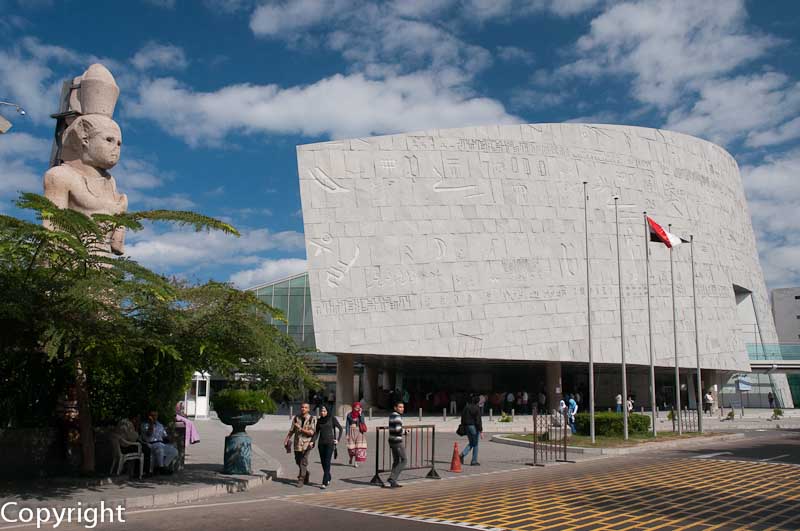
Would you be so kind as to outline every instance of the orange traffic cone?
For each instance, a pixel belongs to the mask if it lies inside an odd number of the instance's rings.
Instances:
[[[462,470],[459,450],[457,441],[454,445],[453,455],[451,461],[451,465],[449,471],[452,472],[460,473]]]

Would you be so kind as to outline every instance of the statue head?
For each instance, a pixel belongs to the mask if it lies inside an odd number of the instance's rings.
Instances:
[[[103,115],[93,114],[80,116],[74,120],[65,132],[62,154],[63,161],[80,159],[86,165],[105,170],[112,168],[118,161],[120,156],[121,136],[121,130],[115,121]]]

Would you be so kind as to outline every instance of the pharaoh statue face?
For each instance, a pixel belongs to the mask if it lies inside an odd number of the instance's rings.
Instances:
[[[89,115],[79,117],[71,124],[66,133],[64,156],[64,160],[79,159],[86,165],[105,170],[112,168],[118,161],[120,156],[121,136],[121,131],[118,125],[111,119],[101,115]]]

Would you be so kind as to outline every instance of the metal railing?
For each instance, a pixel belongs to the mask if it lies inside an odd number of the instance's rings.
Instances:
[[[670,408],[670,415],[672,419],[672,431],[676,433],[680,431],[681,433],[695,432],[699,432],[699,422],[696,410],[684,409],[679,416],[675,408]],[[680,430],[678,428],[680,425]]]
[[[567,443],[569,426],[566,409],[563,414],[555,412],[551,414],[539,414],[534,407],[532,418],[533,428],[532,432],[533,444],[533,461],[525,464],[532,466],[543,466],[548,462],[567,462]]]
[[[426,478],[431,479],[441,479],[435,468],[435,444],[436,440],[435,425],[413,425],[404,427],[404,442],[407,462],[404,470],[410,470],[429,469]],[[388,441],[388,426],[376,427],[375,440],[375,474],[370,483],[374,485],[385,485],[380,476],[381,473],[389,472],[393,466],[390,448]]]

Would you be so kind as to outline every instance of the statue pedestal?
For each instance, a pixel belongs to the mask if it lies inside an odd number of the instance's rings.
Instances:
[[[251,464],[252,442],[248,434],[243,431],[233,433],[225,437],[224,466],[224,474],[238,474],[249,475],[252,473]]]

